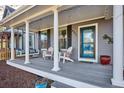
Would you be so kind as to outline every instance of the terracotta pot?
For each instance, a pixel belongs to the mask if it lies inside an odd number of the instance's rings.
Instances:
[[[100,61],[102,65],[105,65],[110,64],[111,58],[110,56],[106,55],[101,55],[100,57]]]

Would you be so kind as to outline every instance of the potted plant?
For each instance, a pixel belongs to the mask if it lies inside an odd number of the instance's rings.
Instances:
[[[102,55],[101,54],[100,59],[101,64],[105,65],[110,64],[111,58],[111,56],[107,55]],[[113,38],[110,36],[106,34],[104,34],[103,37],[103,39],[107,41],[108,44],[112,44],[113,42]]]
[[[48,80],[47,78],[40,77],[36,80],[35,81],[35,88],[47,88],[48,82],[47,84]]]

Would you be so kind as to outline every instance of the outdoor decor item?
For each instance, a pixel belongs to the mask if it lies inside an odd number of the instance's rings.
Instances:
[[[100,61],[102,65],[105,65],[110,64],[111,58],[110,56],[106,55],[101,55],[100,57]]]
[[[102,55],[101,54],[100,59],[101,64],[106,65],[106,64],[110,64],[111,58],[111,56],[106,55]],[[103,39],[107,41],[108,44],[113,44],[113,38],[110,36],[106,34],[104,34],[103,37]]]
[[[36,83],[35,88],[46,88],[47,87],[47,83],[42,83],[41,84],[37,84]]]
[[[38,78],[35,82],[35,88],[47,88],[47,84],[48,80],[47,78]]]
[[[113,38],[110,36],[106,34],[104,34],[103,37],[103,39],[107,41],[108,44],[113,44]]]

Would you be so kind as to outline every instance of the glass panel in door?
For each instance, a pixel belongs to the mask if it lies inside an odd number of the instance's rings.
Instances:
[[[80,34],[81,32],[80,37],[80,58],[90,58],[95,59],[95,26],[89,26],[91,27],[86,27],[80,28]]]

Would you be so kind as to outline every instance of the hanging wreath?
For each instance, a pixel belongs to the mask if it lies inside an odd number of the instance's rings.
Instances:
[[[103,37],[103,39],[107,41],[108,44],[113,44],[113,38],[110,36],[106,34],[104,34]]]

